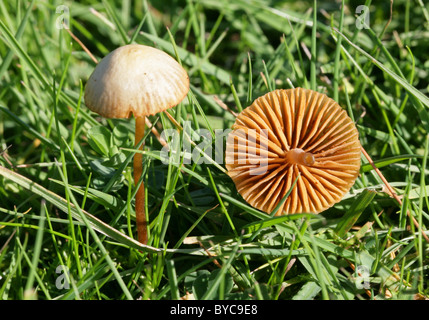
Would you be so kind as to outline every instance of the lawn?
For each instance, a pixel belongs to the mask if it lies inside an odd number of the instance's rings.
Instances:
[[[429,7],[422,0],[372,1],[275,1],[253,0],[113,1],[31,1],[0,1],[0,300],[122,300],[126,299],[161,300],[189,299],[206,300],[342,300],[429,299],[429,213],[429,163]],[[226,135],[239,113],[259,97],[271,91],[300,87],[315,90],[336,100],[356,124],[362,149],[360,174],[349,192],[335,205],[319,214],[269,215],[249,205],[239,193],[224,164]],[[84,97],[85,84],[99,61],[114,49],[132,43],[156,47],[176,59],[189,74],[190,89],[184,100],[175,107],[147,118],[143,152],[134,147],[134,119],[106,119],[88,109]],[[134,206],[136,187],[133,177],[133,155],[142,152],[149,237],[147,246],[137,242]]]

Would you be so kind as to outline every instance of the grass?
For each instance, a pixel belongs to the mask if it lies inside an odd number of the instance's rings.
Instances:
[[[429,299],[428,205],[429,101],[428,95],[429,9],[422,1],[395,1],[393,5],[365,2],[369,9],[369,28],[357,28],[364,17],[354,1],[293,1],[121,1],[105,0],[101,2],[87,1],[80,2],[40,1],[0,2],[0,299],[83,299],[87,300],[136,299],[162,300],[183,298],[256,300],[339,299]],[[259,96],[275,88],[309,87],[335,98],[356,122],[363,148],[361,173],[354,186],[341,202],[317,216],[307,214],[276,217],[264,214],[248,205],[238,194],[223,165],[215,160],[224,158],[220,147],[225,138],[216,134],[231,127],[237,114]],[[134,187],[130,162],[134,153],[132,119],[104,119],[90,112],[83,102],[83,88],[95,64],[88,51],[98,60],[117,47],[132,42],[155,46],[175,57],[189,72],[192,88],[183,102],[165,114],[149,117],[152,127],[145,135],[145,183],[150,224],[149,245],[144,247],[135,240]],[[175,136],[156,136],[171,128]],[[182,150],[190,150],[193,158],[190,162]],[[60,25],[67,22],[74,37]],[[171,142],[167,151],[161,138]]]

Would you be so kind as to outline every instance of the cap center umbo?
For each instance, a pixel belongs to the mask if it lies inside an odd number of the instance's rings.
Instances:
[[[307,166],[311,166],[315,163],[315,159],[312,153],[306,152],[303,150],[299,148],[295,148],[290,150],[286,152],[285,157],[286,160],[291,164],[298,164]]]

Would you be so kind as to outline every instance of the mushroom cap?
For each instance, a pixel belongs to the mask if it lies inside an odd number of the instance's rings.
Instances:
[[[152,115],[175,106],[183,100],[189,90],[189,78],[187,73],[177,61],[164,52],[152,47],[136,44],[130,44],[118,48],[111,52],[99,62],[89,78],[85,88],[85,103],[89,109],[107,118],[128,118],[133,114],[137,117]]]
[[[325,95],[308,89],[297,88],[275,90],[258,98],[239,114],[227,138],[226,151],[226,167],[240,194],[252,206],[270,214],[285,196],[298,176],[297,182],[289,195],[275,215],[301,213],[317,213],[322,212],[341,200],[350,189],[358,176],[360,168],[360,145],[358,132],[353,122],[346,112],[333,100]]]

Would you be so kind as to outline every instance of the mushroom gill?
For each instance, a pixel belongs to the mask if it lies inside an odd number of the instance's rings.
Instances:
[[[250,205],[270,214],[285,196],[298,176],[296,184],[276,215],[299,213],[319,213],[339,202],[352,186],[359,173],[360,165],[360,145],[358,132],[353,122],[344,110],[333,100],[325,95],[308,89],[297,88],[275,90],[258,98],[239,114],[227,139],[226,152],[226,167],[239,192]]]

